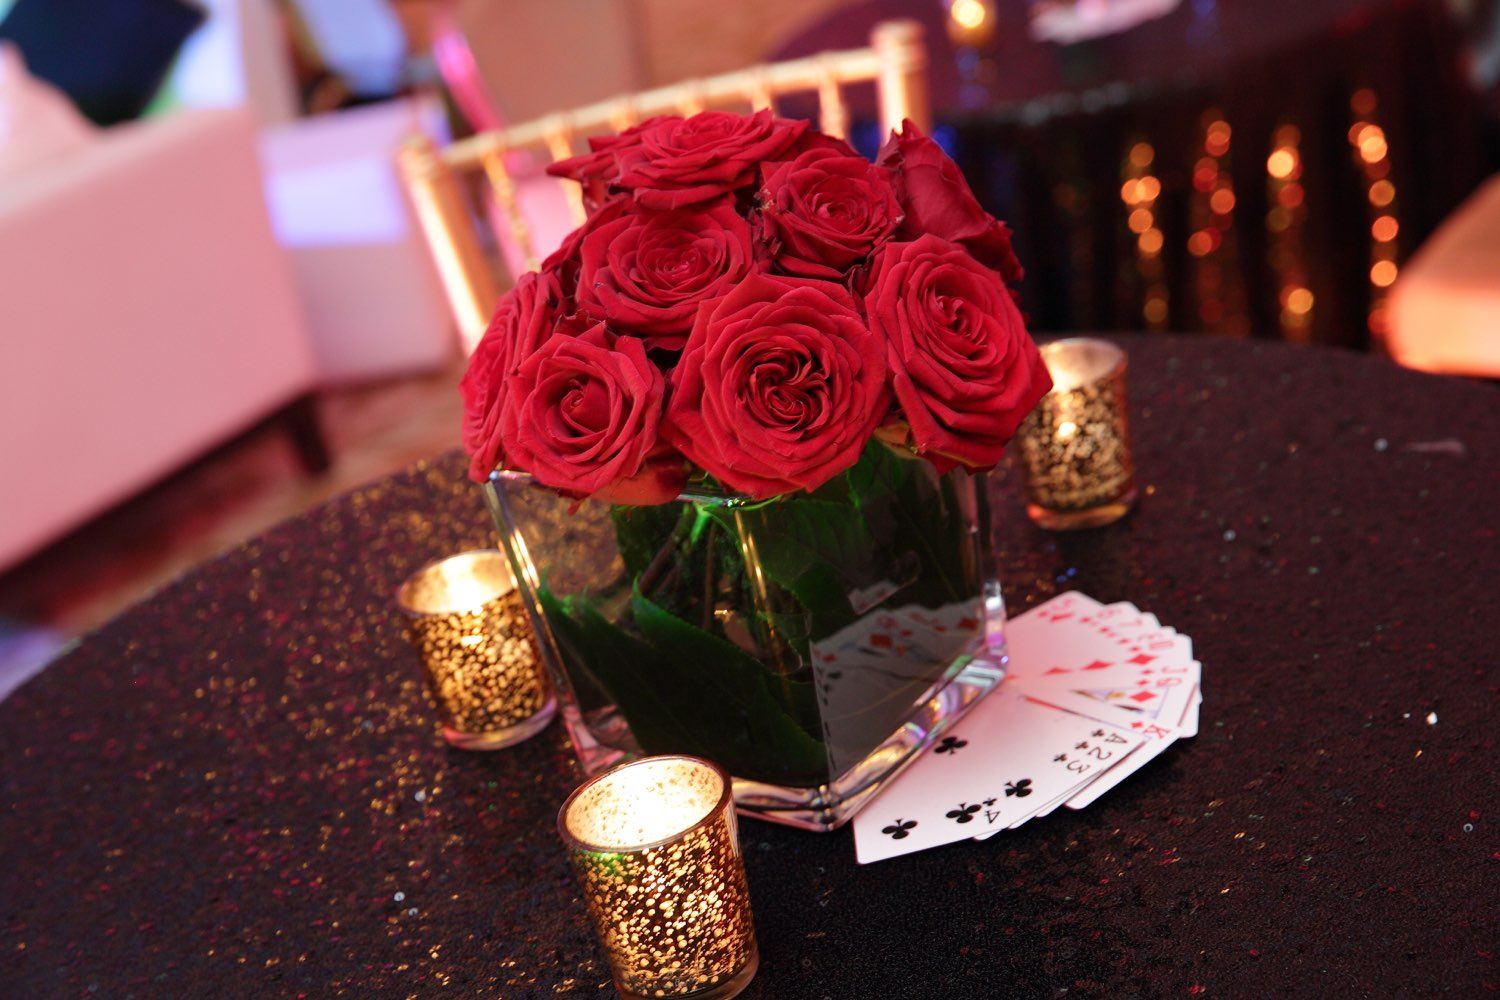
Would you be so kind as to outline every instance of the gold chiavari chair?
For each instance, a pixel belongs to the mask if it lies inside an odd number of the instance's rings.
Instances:
[[[520,209],[510,158],[515,154],[539,153],[556,162],[582,151],[586,136],[621,129],[652,116],[674,113],[688,115],[710,108],[770,108],[779,97],[813,92],[818,100],[820,129],[842,138],[849,124],[842,88],[850,84],[875,83],[881,129],[895,129],[907,117],[925,129],[930,124],[926,71],[927,59],[919,23],[893,20],[875,26],[868,48],[831,52],[700,79],[618,97],[503,128],[482,132],[439,149],[426,135],[412,135],[399,154],[400,172],[434,259],[466,350],[471,350],[483,333],[499,293],[498,281],[478,239],[476,220],[465,196],[465,178],[481,172],[504,223],[528,268],[536,268],[537,258],[528,224]],[[566,190],[575,223],[584,221],[584,208],[577,184],[559,179]]]

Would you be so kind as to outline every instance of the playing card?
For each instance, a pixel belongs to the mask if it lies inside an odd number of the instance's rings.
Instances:
[[[1105,770],[1107,761],[1141,743],[1140,737],[1118,733],[1121,742],[1110,745],[1108,758],[1100,759],[1077,747],[1102,728],[1097,721],[1049,708],[1028,700],[1020,690],[1002,687],[969,712],[950,734],[915,761],[898,780],[858,814],[853,823],[858,862],[867,863],[969,838],[984,830],[1005,828],[1032,816],[1040,805],[1066,798]]]
[[[932,686],[937,673],[970,651],[981,634],[982,606],[978,601],[964,601],[929,610],[914,604],[895,609],[878,609],[861,616],[839,632],[811,644],[814,687],[819,702],[824,741],[834,770],[841,772],[855,766],[868,755],[871,746],[895,732]]]
[[[1200,711],[1203,700],[1200,680],[1199,688],[1195,692],[1194,697],[1181,726],[1183,738],[1195,737],[1199,731],[1199,719]]]
[[[1036,686],[1028,689],[1028,694],[1034,699],[1060,709],[1126,728],[1148,739],[1174,739],[1178,737],[1180,723],[1190,706],[1196,690],[1195,684],[1164,687],[1130,687],[1116,686],[1075,690],[1064,687]]]
[[[1158,740],[1144,743],[1091,783],[1067,799],[1065,805],[1074,810],[1084,808],[1129,777],[1165,751],[1176,740]],[[1195,691],[1195,698],[1189,712],[1196,717],[1196,706],[1202,701]],[[1179,727],[1179,737],[1187,735],[1185,729]]]
[[[1009,621],[1004,629],[1011,659],[1007,680],[854,819],[857,857],[863,864],[970,837],[980,840],[1046,815],[1060,807],[1083,808],[1145,766],[1180,737],[1197,734],[1202,668],[1193,655],[1192,641],[1126,601],[1106,605],[1077,592],[1068,591]],[[952,632],[973,634],[968,608],[956,607],[947,614],[910,606],[876,614],[859,633],[846,636],[844,649],[867,677],[880,677],[905,655],[942,645]],[[845,695],[857,704],[870,696],[856,681]]]
[[[1054,762],[1085,776],[1084,783],[1037,805],[1031,814],[1022,816],[1007,824],[1006,829],[1014,829],[1034,818],[1046,816],[1060,806],[1083,794],[1122,762],[1127,760],[1144,746],[1143,740],[1125,730],[1105,724],[1094,724],[1085,739],[1081,739],[1052,759]],[[984,840],[1001,830],[990,829],[976,834],[975,839]]]
[[[1032,617],[1033,612],[1008,622],[1006,634],[1012,660],[1011,676],[1022,682],[1046,682],[1056,679],[1069,679],[1120,667],[1142,666],[1168,655],[1191,660],[1191,643],[1187,638],[1154,624],[1154,619],[1140,619],[1132,623],[1112,626],[1086,615],[1071,615],[1065,618]]]
[[[1072,595],[1065,595],[1011,622],[1007,630],[1012,656],[1011,676],[1036,697],[1060,708],[1124,725],[1168,719],[1174,728],[1188,718],[1196,695],[1200,668],[1192,658],[1191,640],[1157,624],[1153,616],[1142,614],[1127,604],[1091,607],[1074,599],[1058,614],[1053,606]]]

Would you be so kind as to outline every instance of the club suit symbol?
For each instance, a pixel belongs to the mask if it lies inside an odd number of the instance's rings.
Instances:
[[[934,752],[938,754],[951,754],[967,745],[967,741],[954,736],[945,736],[937,747],[934,748]]]
[[[980,804],[969,804],[961,802],[958,807],[946,813],[946,817],[960,824],[971,822],[981,808]]]

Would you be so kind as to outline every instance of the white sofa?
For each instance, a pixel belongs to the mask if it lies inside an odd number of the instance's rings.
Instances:
[[[262,130],[260,149],[273,228],[288,257],[302,295],[322,379],[326,383],[346,383],[443,368],[458,359],[458,341],[434,267],[398,178],[395,158],[402,141],[414,131],[443,132],[442,107],[434,100],[399,99],[316,116]]]
[[[459,358],[459,343],[433,264],[397,178],[395,159],[401,141],[414,130],[441,136],[446,128],[442,106],[435,98],[398,99],[305,118],[296,117],[296,87],[274,0],[197,0],[211,15],[188,42],[158,103],[168,107],[249,107],[261,125],[260,153],[273,229],[287,253],[307,312],[309,332],[324,384],[348,383],[441,369]],[[298,5],[321,50],[341,65],[365,59],[382,74],[401,68],[400,26],[385,0]]]
[[[0,493],[0,569],[7,567],[86,520],[308,393],[316,382],[316,364],[290,266],[269,227],[257,157],[257,127],[249,111],[226,109],[182,112],[107,129],[88,147],[8,180],[0,189]]]

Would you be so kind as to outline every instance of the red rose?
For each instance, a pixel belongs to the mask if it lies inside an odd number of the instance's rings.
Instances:
[[[582,190],[582,198],[585,209],[591,213],[608,199],[609,187],[617,173],[617,161],[612,152],[596,150],[547,165],[546,171],[549,175],[573,180],[579,184]],[[591,147],[595,141],[592,137],[590,141]]]
[[[658,212],[637,208],[593,228],[581,243],[578,303],[582,314],[607,321],[611,329],[640,336],[649,348],[680,350],[686,342],[699,303],[724,294],[749,272],[753,264],[749,225],[737,214],[728,198],[699,207]]]
[[[894,232],[903,217],[887,171],[858,156],[845,156],[825,147],[804,152],[791,161],[764,165],[757,236],[780,271],[801,276],[838,280]]]
[[[829,150],[843,156],[856,156],[860,155],[844,140],[826,134],[809,127],[780,157],[784,160],[791,160],[806,152],[817,149]]]
[[[613,338],[600,323],[578,336],[555,336],[523,362],[507,382],[499,426],[508,460],[544,485],[578,496],[593,496],[608,502],[642,504],[665,502],[677,495],[684,481],[682,461],[663,447],[658,435],[662,417],[665,388],[663,375],[649,360],[640,341],[630,338]]]
[[[805,121],[777,119],[767,110],[748,117],[724,112],[706,112],[686,120],[675,116],[656,116],[616,134],[589,138],[590,152],[549,165],[548,174],[574,180],[583,188],[584,203],[591,213],[605,202],[612,190],[634,186],[648,189],[641,200],[657,207],[673,207],[708,198],[753,182],[756,163],[769,158],[791,158],[814,147],[832,149],[849,156],[857,155],[847,143],[811,129]],[[642,168],[628,183],[621,182],[625,161]],[[639,152],[646,136],[662,133],[651,148]],[[691,190],[702,185],[711,189],[704,193]]]
[[[502,297],[488,327],[471,356],[459,387],[464,403],[463,443],[471,458],[470,477],[480,483],[505,460],[499,426],[507,378],[554,333],[562,297],[556,277],[546,273],[528,272]]]
[[[573,180],[580,184],[586,209],[592,213],[607,200],[611,188],[618,181],[620,169],[619,160],[620,153],[639,144],[643,134],[657,127],[666,120],[666,116],[656,116],[613,135],[589,137],[588,142],[591,152],[552,163],[546,169],[547,174]]]
[[[890,242],[878,251],[871,265],[864,302],[871,329],[885,339],[894,391],[907,427],[893,429],[893,435],[928,458],[942,471],[960,463],[974,470],[994,466],[1021,421],[1051,386],[1051,379],[1017,307],[997,274],[976,261],[963,247],[929,234],[909,243]]]
[[[781,156],[808,129],[808,122],[777,119],[769,109],[748,116],[719,111],[704,111],[689,118],[665,117],[654,119],[626,144],[612,150],[620,169],[614,183],[630,191],[641,204],[653,208],[674,208],[702,202],[753,183],[760,162]]]
[[[663,434],[685,455],[730,488],[760,499],[799,489],[813,490],[852,465],[889,407],[884,344],[862,323],[854,299],[837,284],[757,274],[747,277],[730,294],[700,309],[684,353],[672,375],[672,393]]]
[[[541,265],[542,270],[556,275],[561,289],[565,297],[571,300],[576,296],[581,266],[581,252],[583,241],[597,228],[619,218],[632,204],[627,197],[614,197],[599,205],[582,224],[570,232],[563,240],[558,249],[546,258]]]
[[[897,237],[910,240],[929,233],[964,245],[977,260],[999,272],[1008,284],[1020,281],[1024,273],[1014,253],[1008,228],[983,210],[956,164],[910,121],[904,121],[901,134],[894,133],[877,155],[875,164],[890,167],[905,216]]]

